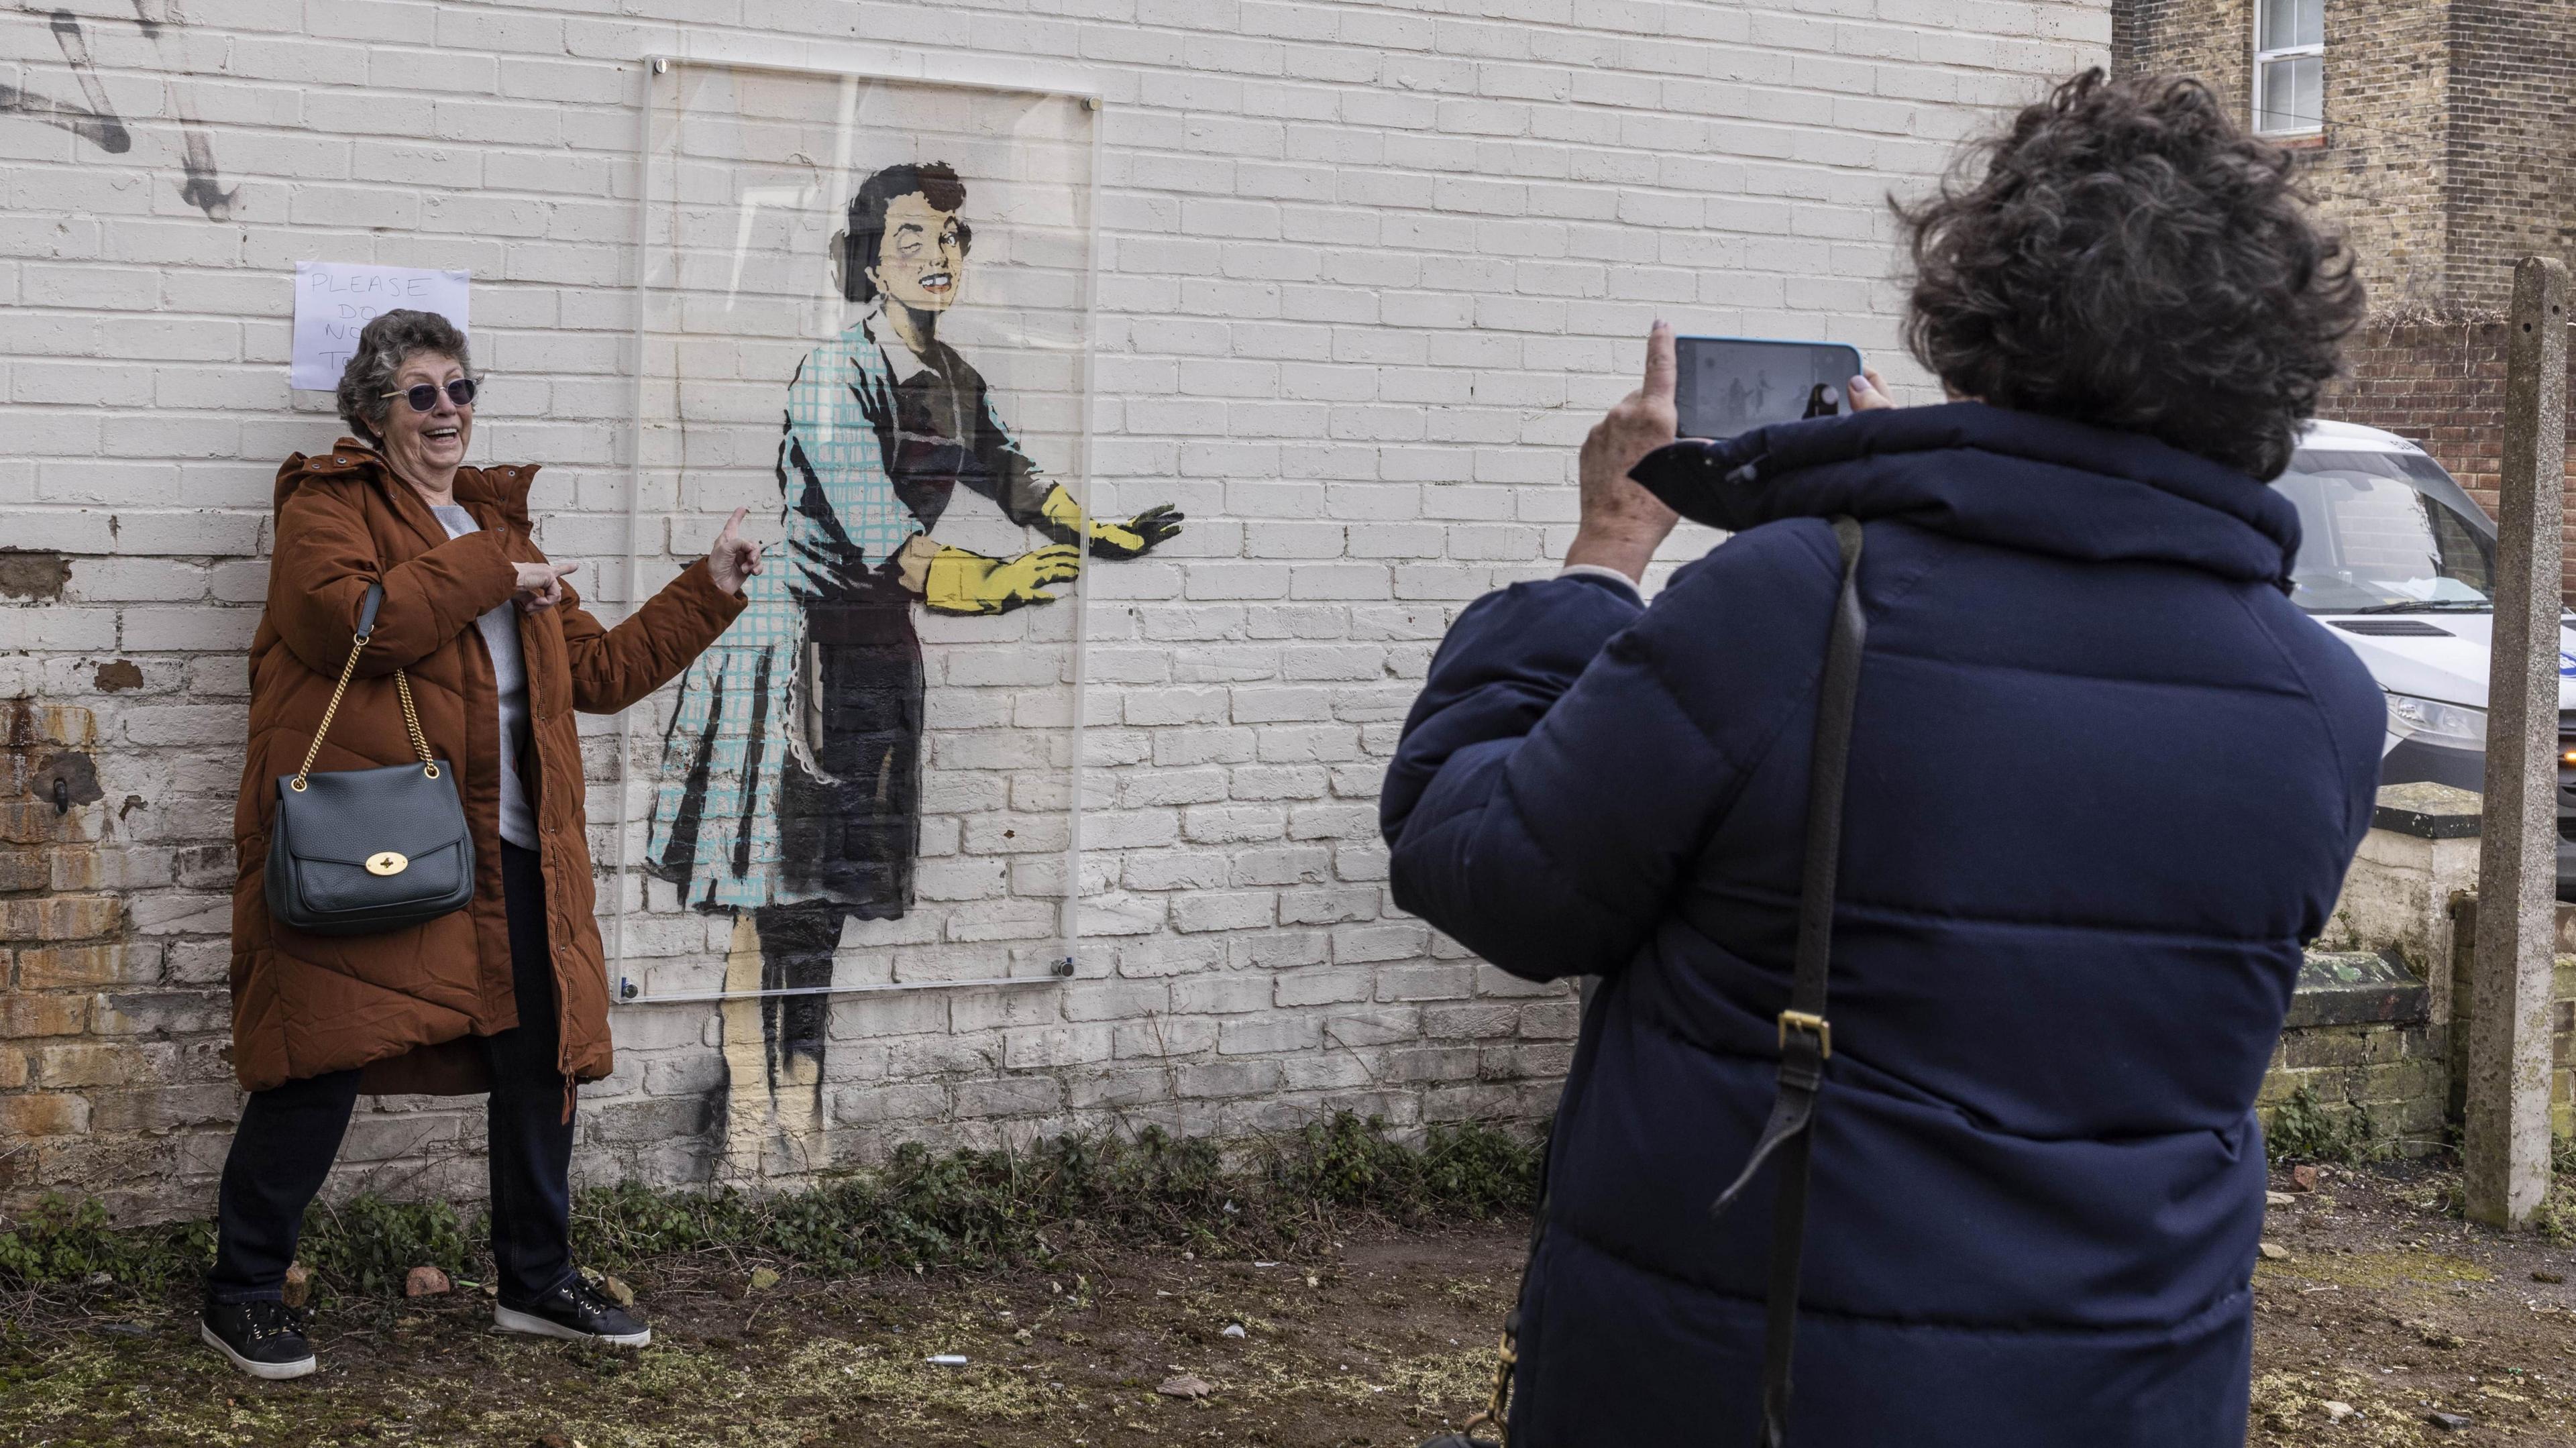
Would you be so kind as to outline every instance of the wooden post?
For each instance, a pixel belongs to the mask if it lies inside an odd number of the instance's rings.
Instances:
[[[2525,1226],[2550,1189],[2550,1019],[2555,910],[2559,668],[2567,407],[2568,270],[2558,259],[2534,257],[2518,262],[2508,329],[2508,362],[2482,832],[2466,1094],[2465,1154],[2467,1213],[2472,1219],[2499,1226]]]

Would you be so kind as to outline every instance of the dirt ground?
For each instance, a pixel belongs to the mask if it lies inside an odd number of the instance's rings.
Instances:
[[[1366,1232],[1280,1263],[1192,1260],[1178,1253],[1105,1248],[1070,1254],[1053,1271],[819,1281],[793,1274],[752,1289],[753,1263],[694,1258],[631,1274],[655,1322],[656,1344],[639,1354],[581,1350],[488,1332],[488,1301],[475,1289],[413,1302],[339,1300],[320,1311],[315,1330],[325,1370],[298,1383],[262,1384],[236,1375],[196,1342],[189,1304],[69,1293],[18,1299],[0,1317],[0,1445],[502,1444],[502,1448],[674,1448],[678,1445],[903,1445],[907,1448],[1106,1448],[1198,1442],[1328,1448],[1410,1446],[1476,1407],[1523,1242],[1515,1223],[1447,1233]],[[2290,1256],[2259,1266],[2253,1445],[2576,1444],[2576,1250],[2470,1229],[2440,1213],[2447,1179],[2426,1172],[2326,1170],[2314,1190],[2273,1211],[2272,1240]],[[1204,1399],[1165,1397],[1157,1387],[1185,1374],[1210,1386]],[[2465,1416],[2465,1428],[2436,1426],[2434,1411]]]

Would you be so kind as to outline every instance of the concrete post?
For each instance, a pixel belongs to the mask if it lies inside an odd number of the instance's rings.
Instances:
[[[2468,1216],[2496,1226],[2525,1226],[2549,1190],[2549,1080],[2555,893],[2558,703],[2567,401],[2568,270],[2559,259],[2532,257],[2518,263],[2508,329],[2508,368],[2479,887],[2467,1076],[2464,1152]]]

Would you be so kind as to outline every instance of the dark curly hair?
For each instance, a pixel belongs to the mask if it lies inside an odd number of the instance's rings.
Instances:
[[[963,207],[966,196],[965,186],[951,165],[937,161],[924,163],[903,163],[880,170],[867,178],[853,197],[847,211],[841,279],[845,297],[852,302],[868,302],[876,296],[876,287],[866,272],[879,264],[888,204],[897,197],[919,193],[933,209],[954,213]],[[972,230],[961,217],[957,224],[960,255],[972,252]]]
[[[1959,396],[2148,435],[2267,481],[2287,468],[2299,424],[2313,415],[2322,384],[2338,372],[2341,341],[2362,319],[2366,302],[2347,247],[2313,220],[2287,151],[2248,135],[2200,81],[2173,75],[2107,80],[2098,68],[2076,76],[2018,114],[2003,134],[1969,150],[1935,197],[1910,207],[1897,203],[1915,272],[1905,333],[1910,352]]]

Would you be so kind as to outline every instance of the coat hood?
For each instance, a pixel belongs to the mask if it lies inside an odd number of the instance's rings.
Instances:
[[[272,504],[280,509],[306,481],[324,478],[350,478],[387,484],[396,479],[381,452],[371,443],[343,435],[329,452],[315,455],[291,454],[280,464]],[[529,492],[539,464],[459,468],[453,490],[461,504],[487,503],[522,532],[530,531]],[[433,543],[444,534],[430,535]]]
[[[2083,561],[2153,561],[2188,565],[2236,580],[2270,582],[2286,591],[2301,536],[2291,501],[2245,474],[2141,435],[2101,429],[2064,419],[1963,402],[1875,411],[1764,427],[1721,441],[1683,440],[1658,449],[1637,463],[1630,476],[1688,519],[1733,532],[1791,516],[1896,519],[1951,537]]]

